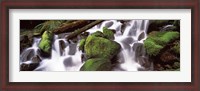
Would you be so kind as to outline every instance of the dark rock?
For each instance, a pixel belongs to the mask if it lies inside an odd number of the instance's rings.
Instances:
[[[124,39],[120,42],[122,42],[126,44],[131,44],[135,41],[134,40],[132,37],[128,37]]]
[[[145,38],[145,33],[143,31],[138,37],[138,41],[139,41]]]
[[[81,56],[81,61],[84,62],[87,60],[86,54],[84,52]]]
[[[21,35],[20,38],[20,53],[21,53],[27,48],[32,46],[32,42],[33,41],[29,40],[28,36],[24,35]]]
[[[111,21],[107,22],[106,22],[104,26],[105,27],[109,28],[110,27],[113,25],[113,22]]]
[[[66,46],[64,41],[62,40],[59,41],[60,54],[61,55],[64,53]]]
[[[74,65],[73,62],[72,57],[71,57],[64,59],[64,61],[63,62],[66,67],[70,67]]]
[[[24,62],[29,61],[35,54],[35,50],[33,49],[28,49],[24,51],[20,56],[21,61]]]
[[[33,63],[38,63],[42,61],[38,55],[35,56],[31,58],[33,59],[31,59]]]
[[[20,66],[20,71],[32,71],[38,67],[39,65],[39,63],[32,63],[28,64],[22,63]]]
[[[70,55],[74,55],[76,52],[76,50],[77,44],[69,44],[69,50],[68,54]]]
[[[138,60],[137,60],[140,65],[146,69],[150,69],[151,65],[152,62],[147,59],[149,58],[145,57],[139,57]]]

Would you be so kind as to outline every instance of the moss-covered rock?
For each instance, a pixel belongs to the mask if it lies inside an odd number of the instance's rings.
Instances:
[[[85,45],[84,47],[87,58],[98,58],[102,57],[100,58],[112,59],[113,57],[114,56],[119,53],[121,46],[120,48],[120,44],[117,43],[117,42],[106,39],[101,37],[97,37],[93,35],[89,35],[91,36],[88,36],[86,40]]]
[[[84,51],[84,47],[86,39],[81,39],[79,43],[79,50]]]
[[[97,31],[93,33],[90,35],[97,37],[104,37],[104,35],[101,31]]]
[[[80,71],[107,71],[111,70],[112,65],[111,64],[110,60],[102,58],[95,58],[87,60],[84,64],[80,69]]]
[[[105,37],[106,38],[112,40],[114,40],[114,32],[110,29],[106,28],[108,27],[103,27],[103,33]]]
[[[161,49],[163,49],[166,45],[167,44],[179,38],[180,36],[179,32],[171,31],[166,31],[162,32],[154,32],[150,33],[146,40],[144,41],[144,45],[147,51],[147,55],[148,54],[152,56],[155,56],[159,53]]]
[[[45,53],[50,55],[51,51],[51,46],[53,37],[53,33],[49,31],[45,31],[42,36],[42,38],[39,44],[39,47],[41,51]]]

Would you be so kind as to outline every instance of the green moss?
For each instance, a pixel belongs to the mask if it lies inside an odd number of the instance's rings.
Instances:
[[[112,40],[114,40],[114,34],[111,30],[106,27],[103,27],[103,33],[105,37],[106,38]]]
[[[159,53],[161,49],[165,47],[165,45],[166,45],[172,41],[173,41],[179,38],[180,35],[179,32],[169,31],[165,31],[163,32],[156,32],[150,33],[146,40],[145,39],[144,45],[146,49],[148,54],[151,55],[155,56]]]
[[[101,58],[95,58],[87,60],[84,64],[80,69],[82,71],[107,71],[111,70],[112,64],[111,66],[111,62],[107,59]]]
[[[81,39],[79,43],[79,50],[84,51],[84,47],[86,39]]]
[[[50,54],[51,50],[51,46],[53,37],[53,33],[49,32],[50,31],[45,31],[42,36],[42,38],[39,44],[39,48],[44,52]]]
[[[104,35],[101,31],[97,31],[93,33],[90,35],[97,37],[104,37]]]
[[[117,42],[106,39],[101,37],[98,37],[91,35],[87,37],[86,42],[84,47],[86,54],[87,58],[100,58],[98,57],[110,59],[117,54],[118,54],[118,51],[119,53],[121,46],[120,48],[120,44],[117,43]]]
[[[152,55],[155,56],[158,54],[163,47],[164,46],[158,45],[154,42],[150,40],[147,39],[145,42],[145,45],[144,46],[147,50],[147,54],[151,55],[152,57]]]

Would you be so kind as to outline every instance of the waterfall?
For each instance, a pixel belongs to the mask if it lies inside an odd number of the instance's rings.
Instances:
[[[88,30],[86,31],[90,33],[90,34],[93,33],[98,30],[102,31],[103,27],[109,27],[107,28],[116,30],[115,36],[115,40],[114,41],[118,42],[121,46],[122,48],[120,53],[118,54],[118,58],[119,64],[113,68],[113,71],[137,71],[140,69],[144,69],[146,68],[142,66],[142,63],[144,63],[144,59],[147,60],[148,58],[144,49],[143,44],[143,43],[147,36],[147,30],[149,21],[147,20],[128,20],[124,23],[121,22],[117,20],[107,20],[99,24]],[[42,58],[42,60],[39,65],[40,66],[35,69],[35,71],[79,71],[80,67],[84,64],[83,63],[81,59],[82,57],[82,53],[83,52],[79,51],[78,46],[79,44],[67,41],[66,41],[65,37],[69,35],[66,33],[64,33],[59,35],[54,35],[53,44],[52,42],[51,58]],[[21,63],[22,63],[26,62],[23,60],[29,60],[28,63],[31,59],[27,59],[27,51],[34,50],[34,55],[37,55],[38,45],[41,38],[34,38],[34,42],[32,47],[28,48],[24,51],[22,53],[20,56]]]

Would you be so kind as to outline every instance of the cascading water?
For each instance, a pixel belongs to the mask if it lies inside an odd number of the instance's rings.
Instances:
[[[119,64],[113,68],[113,71],[138,71],[139,69],[148,70],[146,69],[151,70],[150,67],[145,67],[143,66],[148,59],[145,52],[143,45],[143,41],[145,40],[147,36],[146,31],[147,33],[148,22],[150,21],[146,20],[134,20],[126,21],[123,25],[120,21],[114,20],[108,20],[99,24],[88,30],[86,31],[90,33],[90,34],[93,33],[98,30],[102,31],[103,27],[109,27],[107,28],[116,30],[115,36],[115,40],[114,41],[118,42],[121,46],[122,47],[121,52],[118,54],[118,58]],[[65,38],[68,34],[62,33],[64,34],[58,35],[54,35],[54,40],[52,45],[51,58],[42,58],[38,68],[36,68],[35,71],[79,71],[80,67],[84,64],[83,63],[81,59],[82,57],[82,53],[78,48],[78,44],[76,43],[71,42],[69,43]],[[35,42],[34,40],[33,46],[27,49],[22,53],[20,57],[21,63],[26,62],[22,60],[31,60],[29,59],[25,59],[23,58],[27,58],[27,50],[33,49],[34,51],[34,55],[37,55],[38,45],[41,38],[34,38]]]

